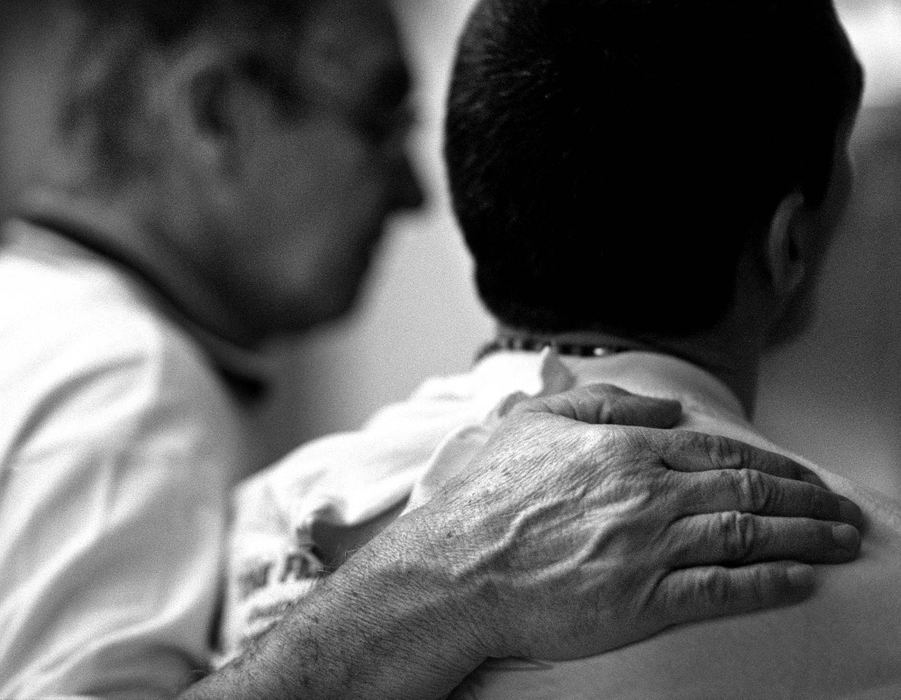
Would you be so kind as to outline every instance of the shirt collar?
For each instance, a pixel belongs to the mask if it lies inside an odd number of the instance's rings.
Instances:
[[[538,352],[503,351],[488,356],[479,362],[474,369],[477,384],[504,382],[518,384],[529,394],[541,394],[564,390],[573,384],[607,383],[616,385],[630,392],[665,399],[674,399],[681,402],[685,411],[696,411],[735,424],[750,426],[739,400],[726,384],[708,372],[693,364],[673,356],[660,353],[640,351],[628,351],[601,357],[564,357],[550,348]]]
[[[80,199],[49,189],[33,189],[26,194],[18,208],[18,217],[32,226],[18,234],[40,240],[43,247],[74,245],[115,265],[146,291],[158,309],[191,335],[205,351],[236,393],[248,399],[260,398],[274,378],[277,364],[275,358],[258,344],[237,339],[238,334],[227,334],[218,329],[235,327],[231,315],[223,303],[212,291],[196,282],[197,276],[177,252],[124,217]]]

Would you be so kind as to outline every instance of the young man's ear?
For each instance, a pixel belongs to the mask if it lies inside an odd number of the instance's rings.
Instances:
[[[805,263],[802,244],[803,234],[803,219],[801,215],[805,207],[805,198],[798,192],[793,192],[784,198],[779,204],[771,220],[764,251],[764,262],[774,291],[778,297],[784,299],[790,297],[799,286],[805,275]]]

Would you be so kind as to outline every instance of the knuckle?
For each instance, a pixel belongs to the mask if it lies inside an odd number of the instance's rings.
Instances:
[[[508,417],[516,417],[538,412],[552,411],[552,407],[546,397],[530,397],[526,398],[522,397],[512,406],[507,414]]]
[[[743,504],[743,509],[754,513],[766,512],[776,498],[766,478],[759,472],[744,468],[736,471],[737,487],[739,494],[739,503]]]
[[[525,406],[524,402],[517,404],[511,408],[506,417],[508,421],[511,419],[516,418],[522,415],[528,411],[528,410]]]
[[[740,561],[749,558],[753,551],[756,537],[756,528],[754,516],[746,513],[732,512],[726,512],[720,515],[720,535],[723,539],[723,545],[727,558],[733,561]]]
[[[600,424],[613,424],[617,423],[616,416],[615,399],[612,397],[605,397],[596,410],[596,421]]]
[[[740,467],[745,461],[744,451],[740,444],[731,441],[724,437],[716,435],[705,435],[703,444],[708,456],[709,461],[715,468],[724,469],[735,469]]]
[[[748,478],[740,471],[725,471],[721,473],[721,477],[724,483],[724,488],[731,490],[732,501],[735,505],[735,509],[741,511],[748,510],[750,497],[748,485],[746,479]]]
[[[642,453],[646,452],[646,446],[642,440],[640,432],[634,429],[614,424],[610,424],[602,427],[592,433],[593,440],[606,452],[621,455],[627,455],[631,453]]]
[[[522,401],[514,405],[508,412],[505,418],[507,423],[511,422],[515,419],[519,419],[537,410],[541,410],[531,400]]]
[[[766,598],[766,585],[764,569],[759,567],[750,572],[744,582],[745,586],[743,593],[748,605],[756,607],[764,602]]]
[[[619,412],[618,409],[623,399],[627,395],[625,391],[611,384],[597,384],[591,386],[591,393],[596,404],[593,417],[596,422],[600,424],[615,424],[619,422],[618,416]]]
[[[813,516],[824,515],[832,512],[831,503],[831,499],[827,497],[827,492],[816,488],[811,488],[806,490],[808,495],[806,504],[809,510],[809,514]]]
[[[732,588],[728,577],[725,570],[718,567],[713,567],[700,581],[699,598],[710,606],[718,608],[729,603],[733,596]]]
[[[842,511],[840,497],[833,493],[821,488],[812,485],[808,487],[811,493],[810,500],[810,517],[836,520],[840,520]]]

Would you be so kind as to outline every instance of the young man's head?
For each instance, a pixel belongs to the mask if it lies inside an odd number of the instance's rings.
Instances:
[[[61,123],[61,136],[91,162],[87,188],[115,200],[125,192],[141,206],[149,227],[174,240],[197,272],[199,282],[215,288],[241,317],[247,334],[259,337],[300,330],[345,311],[352,302],[389,214],[421,204],[422,194],[406,154],[410,78],[391,14],[382,0],[71,0],[83,13],[84,37],[74,58]]]
[[[777,297],[791,297],[805,265],[815,265],[825,242],[828,214],[847,189],[846,141],[860,97],[862,74],[829,0],[481,0],[461,38],[448,105],[445,152],[456,214],[476,262],[479,291],[488,308],[506,325],[548,333],[590,329],[651,338],[688,336],[715,327],[734,307],[740,268],[753,266]]]

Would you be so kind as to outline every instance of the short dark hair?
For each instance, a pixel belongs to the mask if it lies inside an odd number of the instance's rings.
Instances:
[[[482,0],[474,9],[459,44],[449,97],[445,131],[445,156],[455,212],[476,263],[476,280],[484,303],[504,323],[534,331],[609,330],[659,334],[685,334],[713,326],[733,303],[737,266],[742,250],[770,219],[782,198],[798,188],[812,206],[827,193],[839,127],[855,113],[863,78],[829,0]]]
[[[136,112],[142,102],[141,65],[155,51],[177,48],[181,43],[202,32],[221,38],[235,51],[235,67],[264,86],[284,113],[289,116],[299,105],[301,92],[296,84],[297,50],[311,8],[323,0],[72,0],[85,20],[86,27],[70,67],[69,90],[62,107],[61,126],[64,134],[70,134],[86,127],[90,128],[92,152],[105,176],[115,178],[134,168],[141,157],[135,152],[147,124],[134,125],[142,116]]]

